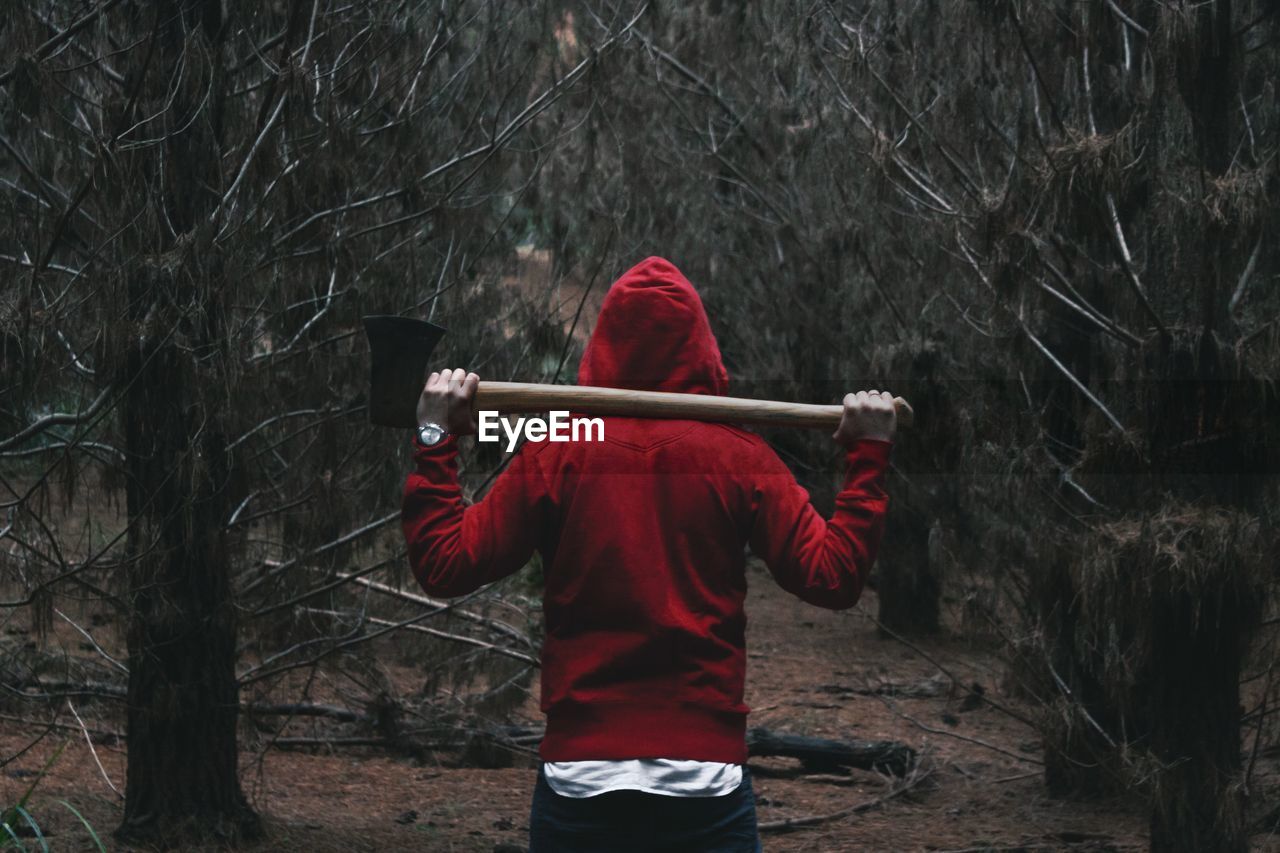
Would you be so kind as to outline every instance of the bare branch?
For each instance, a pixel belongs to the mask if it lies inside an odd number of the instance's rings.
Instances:
[[[7,439],[0,440],[0,451],[26,441],[55,426],[80,424],[94,417],[104,405],[110,397],[111,388],[104,388],[88,408],[76,413],[57,413],[48,415],[41,418]]]

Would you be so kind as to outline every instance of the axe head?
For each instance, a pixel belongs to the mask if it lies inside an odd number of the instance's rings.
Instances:
[[[368,410],[370,423],[380,426],[411,428],[417,427],[416,405],[427,377],[426,369],[432,352],[446,330],[430,322],[397,316],[371,315],[363,318],[370,350],[371,382]]]

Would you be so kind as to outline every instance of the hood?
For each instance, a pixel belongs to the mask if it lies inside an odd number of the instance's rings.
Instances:
[[[577,381],[580,385],[715,395],[728,394],[728,375],[701,300],[693,286],[671,262],[659,257],[650,257],[631,268],[613,283],[603,302],[599,316],[580,363]]]

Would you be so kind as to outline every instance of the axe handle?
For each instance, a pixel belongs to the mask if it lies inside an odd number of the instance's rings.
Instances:
[[[708,395],[618,389],[612,388],[487,381],[481,380],[476,392],[475,408],[513,414],[566,410],[585,415],[667,418],[726,422],[742,424],[820,428],[834,430],[839,424],[843,409],[841,405],[815,405]],[[894,399],[899,426],[910,427],[913,421],[913,410],[902,397]]]

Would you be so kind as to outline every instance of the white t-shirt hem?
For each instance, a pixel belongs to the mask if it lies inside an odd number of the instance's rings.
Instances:
[[[572,798],[585,798],[613,791],[630,790],[665,796],[682,797],[715,797],[730,794],[741,785],[743,774],[742,765],[726,763],[670,759],[631,759],[627,760],[598,760],[543,763],[543,770],[548,783],[556,794]]]

